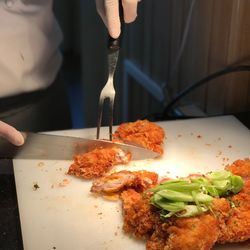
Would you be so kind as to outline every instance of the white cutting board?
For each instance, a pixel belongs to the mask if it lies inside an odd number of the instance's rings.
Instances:
[[[26,250],[48,250],[52,249],[63,250],[115,250],[119,249],[140,250],[145,249],[145,243],[133,239],[122,232],[122,219],[120,203],[108,201],[93,197],[90,193],[91,181],[85,181],[65,174],[72,161],[14,160],[14,168],[24,248]],[[158,123],[166,130],[165,152],[162,159],[132,162],[127,166],[120,166],[116,168],[133,170],[144,169],[157,172],[162,175],[173,177],[186,175],[199,172],[204,173],[212,170],[223,169],[225,165],[237,159],[250,157],[250,131],[232,116],[164,122]],[[78,136],[95,138],[96,129],[76,130],[53,132],[55,134]],[[227,245],[214,248],[216,249],[249,249],[249,245]],[[32,190],[35,183],[40,187],[36,190]]]

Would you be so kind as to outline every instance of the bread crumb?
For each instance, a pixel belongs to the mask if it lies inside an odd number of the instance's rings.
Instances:
[[[43,167],[45,165],[44,162],[39,162],[38,165],[38,167]]]
[[[70,183],[71,182],[67,179],[63,179],[62,182],[61,182],[57,185],[60,187],[64,187]]]

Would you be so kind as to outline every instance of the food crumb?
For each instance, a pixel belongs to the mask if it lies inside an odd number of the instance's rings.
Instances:
[[[33,190],[35,191],[39,188],[40,188],[38,184],[36,183],[34,183],[33,186]]]
[[[178,138],[183,136],[180,134],[177,135]]]
[[[229,145],[228,148],[232,148],[232,145]]]
[[[203,137],[201,135],[197,135],[198,140],[199,139]]]
[[[54,188],[54,184],[53,185],[52,183],[51,188]]]
[[[221,137],[219,137],[216,139],[220,141],[221,139]]]
[[[39,167],[43,167],[45,165],[44,162],[39,162],[38,165]]]
[[[207,146],[211,146],[212,145],[208,143],[204,144]]]
[[[57,185],[60,187],[64,187],[69,184],[70,181],[67,179],[62,179],[64,180]]]
[[[56,247],[53,247],[53,249],[56,249]]]

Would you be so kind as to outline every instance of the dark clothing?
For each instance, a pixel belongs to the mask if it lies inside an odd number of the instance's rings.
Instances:
[[[27,131],[36,132],[43,131],[62,130],[71,128],[71,120],[69,107],[68,103],[68,99],[65,90],[63,80],[60,74],[55,81],[51,86],[44,90],[34,92],[5,98],[0,98],[0,120],[5,122],[13,126],[21,131]]]

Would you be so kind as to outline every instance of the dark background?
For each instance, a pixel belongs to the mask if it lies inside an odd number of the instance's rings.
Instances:
[[[132,24],[126,26],[124,32],[124,38],[115,86],[117,91],[115,110],[115,124],[150,117],[168,119],[167,115],[162,115],[167,105],[182,91],[201,79],[230,65],[249,65],[250,51],[250,18],[249,14],[250,0],[209,0],[205,1],[193,0],[144,0],[139,3],[137,20]],[[93,0],[79,1],[55,0],[55,13],[64,34],[64,41],[62,45],[62,51],[64,55],[64,62],[63,69],[71,102],[73,122],[73,127],[96,127],[97,105],[99,93],[106,80],[106,44],[107,32],[95,9],[95,4]],[[189,116],[193,117],[229,114],[250,111],[250,72],[242,71],[225,75],[203,84],[183,97],[171,110],[171,116],[178,117]],[[128,68],[127,64],[132,65],[132,70]],[[157,90],[151,86],[157,86]],[[163,100],[160,93],[164,96]]]

